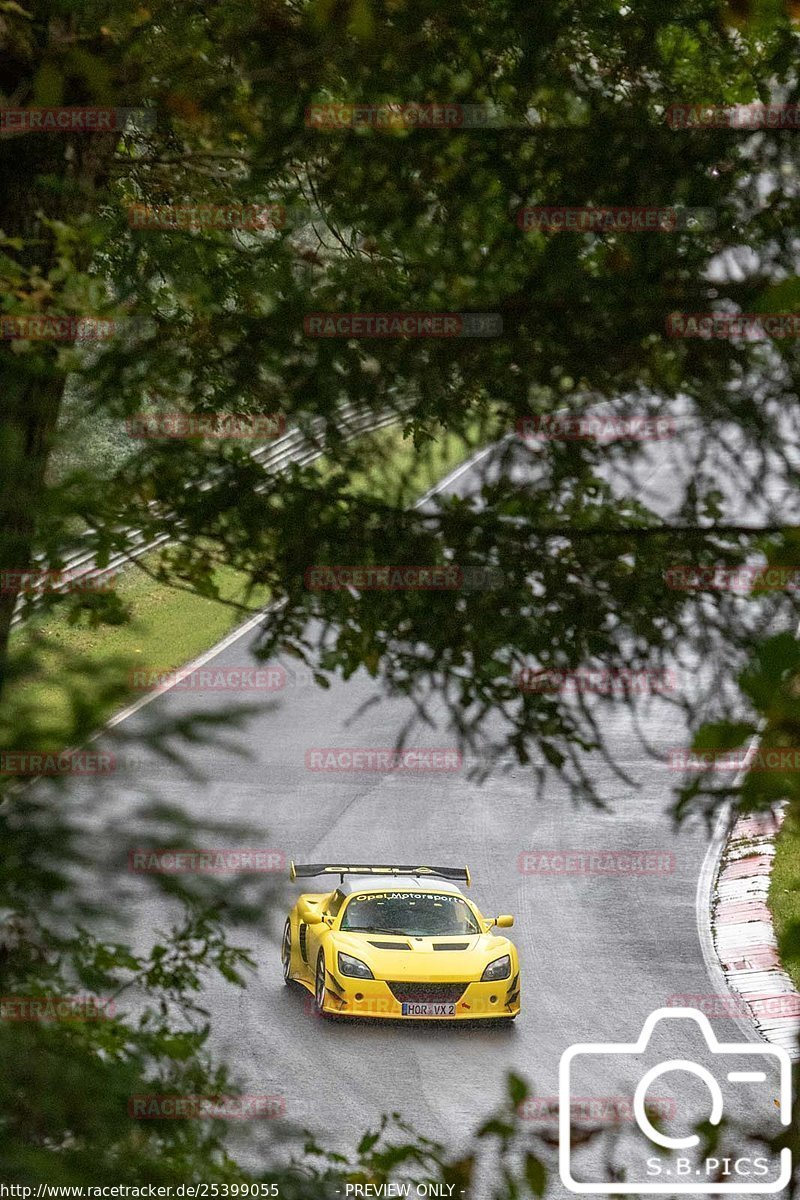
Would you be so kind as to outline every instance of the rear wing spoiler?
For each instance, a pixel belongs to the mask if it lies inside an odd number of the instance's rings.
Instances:
[[[301,878],[308,878],[324,875],[339,875],[342,883],[345,875],[402,876],[433,876],[456,882],[462,882],[470,887],[471,881],[469,867],[446,867],[399,865],[347,865],[325,864],[296,864],[290,861],[289,877],[292,881]]]

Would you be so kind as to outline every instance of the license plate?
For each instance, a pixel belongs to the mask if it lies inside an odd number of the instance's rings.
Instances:
[[[423,1018],[438,1017],[450,1017],[455,1016],[455,1003],[413,1003],[403,1002],[402,1007],[402,1016]]]

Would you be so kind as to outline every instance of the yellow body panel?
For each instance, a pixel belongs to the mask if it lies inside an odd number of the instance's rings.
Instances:
[[[472,901],[461,895],[476,919],[481,933],[425,937],[341,930],[340,926],[348,905],[358,894],[349,897],[336,916],[329,915],[326,908],[336,892],[301,895],[288,917],[291,938],[290,977],[314,994],[316,969],[320,954],[325,958],[326,981],[322,1012],[328,1015],[392,1019],[462,1020],[513,1019],[520,1011],[519,963],[516,948],[508,938],[491,933],[492,922],[484,918]],[[419,1016],[411,1012],[404,1016],[403,1000],[412,1005],[418,995],[423,997],[422,1003],[440,1004],[455,1003],[453,1013]],[[360,959],[372,970],[373,980],[345,975],[339,970],[338,952]],[[488,964],[508,954],[511,972],[506,979],[481,983],[481,977]],[[434,950],[435,944],[452,943],[466,944],[466,949]],[[438,892],[435,885],[425,885],[428,892]],[[385,943],[387,948],[375,947],[375,941]],[[312,915],[321,918],[317,923],[309,920]]]

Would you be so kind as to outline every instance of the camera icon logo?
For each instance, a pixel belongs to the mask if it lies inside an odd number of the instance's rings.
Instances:
[[[718,1126],[725,1114],[725,1099],[721,1079],[728,1085],[762,1085],[747,1109],[750,1115],[762,1108],[767,1121],[791,1124],[791,1063],[787,1051],[775,1045],[719,1042],[705,1014],[693,1008],[669,1008],[656,1009],[647,1019],[635,1043],[592,1043],[571,1045],[563,1054],[559,1066],[559,1167],[562,1183],[573,1193],[589,1195],[651,1194],[688,1195],[758,1195],[779,1192],[791,1181],[791,1150],[785,1147],[772,1161],[763,1154],[704,1159],[684,1153],[698,1148],[701,1139],[694,1132],[674,1137],[655,1127],[647,1111],[647,1092],[656,1081],[671,1071],[692,1075],[704,1083],[710,1096],[710,1110],[696,1116]],[[602,1066],[606,1078],[613,1065],[638,1074],[632,1105],[635,1122],[649,1144],[650,1157],[643,1160],[639,1179],[591,1180],[575,1178],[572,1120],[573,1084],[584,1060]],[[657,1024],[676,1021],[693,1023],[700,1031],[719,1076],[707,1067],[688,1058],[670,1058],[642,1071],[641,1066]],[[773,1103],[778,1086],[778,1107]],[[654,1146],[667,1154],[654,1152]]]

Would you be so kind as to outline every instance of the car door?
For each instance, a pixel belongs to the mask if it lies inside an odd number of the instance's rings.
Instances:
[[[321,908],[323,920],[315,924],[309,924],[300,936],[301,954],[305,947],[304,966],[313,981],[319,950],[325,946],[329,938],[331,926],[346,897],[338,889],[327,897]]]

